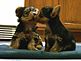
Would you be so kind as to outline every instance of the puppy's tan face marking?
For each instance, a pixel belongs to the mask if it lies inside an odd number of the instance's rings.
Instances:
[[[27,8],[26,8],[23,13],[22,17],[21,18],[23,22],[28,22],[26,21],[32,20],[33,16],[30,12],[32,12]]]
[[[25,21],[26,22],[31,21],[35,18],[34,17],[38,15],[39,11],[37,8],[31,7],[27,7],[24,11],[24,12],[21,18],[23,22]],[[34,21],[33,20],[33,22],[34,22]]]
[[[38,22],[47,24],[47,23],[49,19],[49,16],[51,18],[55,18],[58,14],[59,16],[60,10],[60,5],[58,5],[54,8],[50,7],[45,7],[41,9],[39,14],[37,18],[39,21]],[[51,12],[50,13],[50,11],[51,11]]]

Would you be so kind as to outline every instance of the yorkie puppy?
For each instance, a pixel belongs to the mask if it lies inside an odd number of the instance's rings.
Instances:
[[[68,31],[61,22],[59,14],[60,12],[60,5],[59,5],[54,8],[47,6],[43,7],[40,11],[39,17],[37,19],[44,23],[46,23],[45,37],[45,43],[46,41],[45,47],[45,51],[59,52],[60,51],[71,51],[75,50],[76,46],[76,43],[74,38],[72,34],[70,34],[72,33]]]
[[[11,45],[9,45],[13,48],[22,49],[35,50],[41,50],[43,45],[42,44],[42,40],[38,33],[36,31],[36,25],[35,27],[36,23],[37,23],[35,18],[38,14],[39,10],[37,8],[33,7],[20,7],[18,8],[17,8],[15,12],[16,12],[16,16],[19,18],[18,23],[19,21],[19,25],[18,25],[15,33],[13,37],[12,36]]]

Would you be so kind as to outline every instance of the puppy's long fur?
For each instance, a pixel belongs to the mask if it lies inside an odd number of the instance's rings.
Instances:
[[[46,32],[45,36],[46,34],[45,38],[46,42],[45,40],[46,43],[45,47],[45,51],[59,52],[60,51],[70,51],[75,50],[76,47],[75,40],[72,34],[70,34],[72,33],[68,31],[61,22],[59,16],[60,10],[60,6],[59,5],[54,8],[50,7],[47,6],[42,8],[39,16],[39,20],[40,20],[46,23],[46,29],[45,34]]]
[[[23,49],[36,50],[38,50],[42,48],[42,40],[39,35],[36,31],[35,26],[37,22],[36,23],[34,18],[37,14],[36,10],[37,12],[37,9],[33,7],[20,7],[16,9],[16,16],[19,18],[18,22],[20,22],[18,26],[17,27],[16,31],[13,37],[12,38],[10,47],[11,45],[12,48]],[[33,30],[34,28],[34,32]],[[36,12],[36,13],[35,14],[35,12]]]

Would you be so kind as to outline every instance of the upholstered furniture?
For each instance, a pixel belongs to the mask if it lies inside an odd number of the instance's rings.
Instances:
[[[11,59],[14,58],[21,59],[25,58],[23,59],[77,59],[75,58],[81,59],[81,45],[77,45],[76,48],[76,50],[74,51],[70,51],[58,52],[54,53],[56,52],[49,52],[41,51],[37,51],[23,50],[15,49],[11,48],[7,45],[0,45],[0,58],[5,58],[9,59],[7,58]]]

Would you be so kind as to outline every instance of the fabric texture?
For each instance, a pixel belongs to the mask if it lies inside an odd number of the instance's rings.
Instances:
[[[0,58],[5,58],[14,59],[12,58],[21,59],[74,59],[79,58],[80,60],[81,56],[81,46],[76,46],[76,50],[75,51],[71,51],[57,52],[51,52],[39,51],[35,51],[25,50],[15,49],[11,48],[7,45],[0,45]]]

